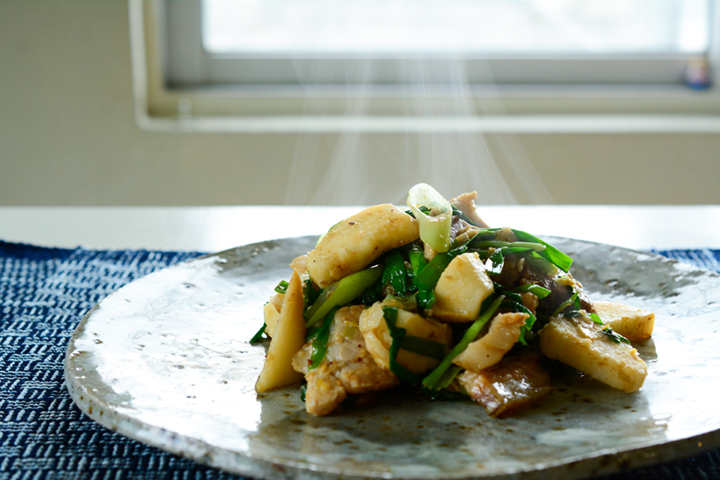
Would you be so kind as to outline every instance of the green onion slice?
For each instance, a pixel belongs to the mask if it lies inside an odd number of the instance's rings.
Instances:
[[[451,204],[438,192],[432,187],[424,183],[420,183],[411,188],[408,195],[407,203],[418,222],[419,226],[420,239],[438,252],[447,252],[450,248],[452,242],[451,235],[451,227],[453,212]],[[430,209],[429,214],[424,213],[420,208],[424,206]]]

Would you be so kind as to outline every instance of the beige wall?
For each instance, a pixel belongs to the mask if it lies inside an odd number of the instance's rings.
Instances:
[[[328,164],[339,135],[300,136],[293,134],[164,133],[143,131],[134,122],[130,64],[127,2],[119,0],[5,0],[0,3],[0,205],[162,205],[275,204],[284,202],[290,167],[299,148],[311,141],[317,166]],[[680,203],[720,203],[720,135],[714,134],[570,134],[536,135],[524,134],[517,137],[556,203]],[[369,157],[393,155],[419,140],[415,135],[363,135]],[[393,188],[407,190],[402,170],[383,171],[367,196],[354,204],[397,200],[385,197]],[[501,163],[503,159],[491,135],[487,142]]]

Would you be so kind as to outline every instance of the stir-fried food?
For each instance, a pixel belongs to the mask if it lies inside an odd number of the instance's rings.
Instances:
[[[550,375],[543,369],[544,362],[561,362],[613,388],[628,392],[640,390],[648,371],[631,342],[649,338],[653,330],[654,314],[617,303],[592,301],[570,272],[573,259],[546,242],[526,232],[506,227],[490,228],[477,214],[474,203],[475,193],[463,194],[449,202],[427,184],[418,184],[409,191],[407,211],[388,204],[371,207],[333,226],[318,242],[314,249],[292,261],[293,274],[289,282],[282,281],[264,308],[264,324],[252,342],[271,339],[266,360],[255,388],[259,393],[304,382],[305,402],[308,413],[320,416],[333,412],[347,397],[392,388],[401,383],[414,385],[432,395],[466,396],[484,406],[490,416],[503,417],[543,400],[552,389]]]

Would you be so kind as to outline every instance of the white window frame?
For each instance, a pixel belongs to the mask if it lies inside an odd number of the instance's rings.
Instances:
[[[591,63],[579,74],[576,64],[583,59],[550,55],[540,60],[518,56],[494,56],[480,60],[489,66],[495,77],[488,83],[477,79],[471,84],[437,84],[411,87],[393,84],[393,77],[381,85],[350,81],[348,85],[332,82],[313,85],[295,83],[293,74],[284,76],[281,59],[244,58],[245,62],[276,70],[280,81],[259,83],[258,77],[243,75],[243,69],[236,59],[205,54],[200,43],[200,0],[185,0],[171,3],[166,0],[129,0],[132,56],[137,121],[142,127],[154,130],[269,132],[326,132],[349,131],[399,132],[450,131],[527,132],[720,132],[720,69],[720,35],[712,35],[712,46],[709,55],[714,83],[710,89],[696,91],[669,79],[681,77],[689,55],[660,56],[656,55],[604,57]],[[715,7],[712,32],[720,32],[720,9]],[[569,83],[552,84],[559,74]],[[605,74],[618,70],[625,74],[622,78]],[[520,66],[532,65],[533,78]],[[377,63],[397,61],[391,58],[372,60]],[[426,62],[442,62],[447,60],[428,58]],[[168,19],[175,25],[182,28],[168,28]],[[605,82],[600,85],[592,81],[598,77]],[[308,64],[325,59],[305,59]],[[409,111],[408,105],[424,105]],[[635,67],[612,68],[620,65]]]

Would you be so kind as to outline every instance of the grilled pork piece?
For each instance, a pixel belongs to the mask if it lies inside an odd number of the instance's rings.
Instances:
[[[363,305],[344,307],[338,310],[330,327],[326,356],[317,369],[309,370],[313,342],[308,342],[293,358],[293,369],[306,375],[307,385],[305,401],[307,412],[317,416],[328,415],[346,398],[347,394],[358,394],[382,390],[398,384],[398,378],[392,373],[379,365],[366,348],[364,339],[359,329],[359,318],[364,309]]]
[[[495,365],[479,372],[474,372],[467,370],[456,378],[472,399],[484,406],[488,414],[493,417],[500,418],[505,417],[530,406],[542,400],[551,392],[550,377],[542,368],[537,358],[531,357],[519,357],[515,358],[505,358]]]

